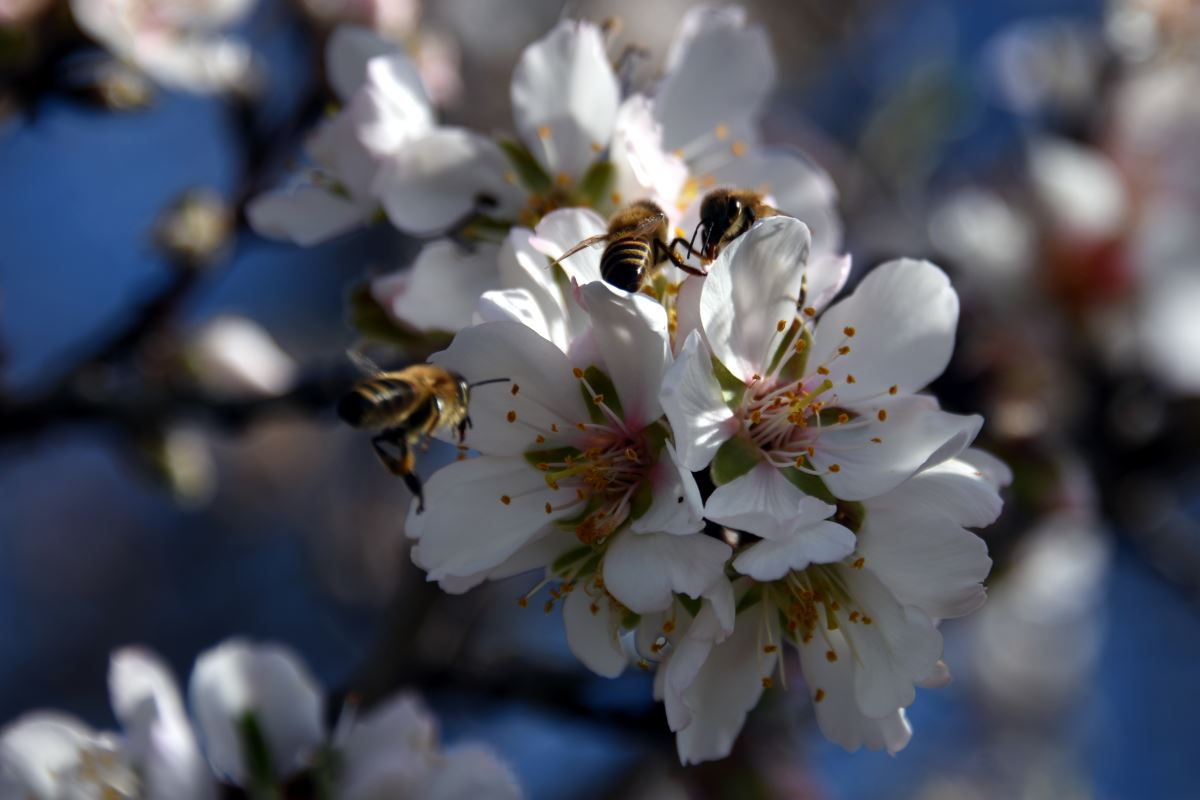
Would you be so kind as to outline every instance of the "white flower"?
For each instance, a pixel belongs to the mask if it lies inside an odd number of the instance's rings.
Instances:
[[[869,274],[851,296],[821,313],[845,276],[825,261],[807,263],[808,234],[804,225],[787,217],[764,219],[723,251],[705,279],[700,300],[702,332],[694,332],[665,380],[662,398],[684,466],[701,470],[724,448],[714,468],[724,491],[710,500],[737,508],[755,504],[754,496],[787,498],[788,484],[817,478],[835,497],[856,501],[886,492],[921,468],[962,450],[977,432],[981,419],[943,413],[932,398],[914,394],[942,372],[951,354],[959,303],[945,275],[930,263],[901,260],[885,264]],[[728,402],[712,364],[719,363],[727,377]],[[751,469],[759,460],[771,464],[776,470]],[[793,485],[796,503],[804,493]]]
[[[343,25],[330,38],[326,52],[326,70],[333,89],[345,106],[331,119],[325,121],[309,139],[306,150],[314,165],[283,187],[255,198],[246,209],[251,226],[261,235],[287,240],[303,246],[313,245],[364,226],[378,214],[380,205],[370,189],[383,159],[434,128],[433,113],[416,68],[397,46],[364,29]]]
[[[747,26],[745,10],[739,7],[706,8],[689,9],[669,50],[662,80],[653,92],[653,113],[662,125],[662,148],[684,159],[691,175],[676,201],[678,211],[691,210],[681,224],[688,231],[695,225],[699,200],[708,189],[722,185],[759,191],[784,213],[804,221],[812,231],[814,251],[821,254],[837,252],[841,247],[842,227],[834,184],[826,172],[799,153],[785,148],[761,146],[757,122],[774,87],[776,68],[766,31],[760,26]]]
[[[236,316],[221,316],[210,321],[200,328],[189,343],[187,357],[199,380],[209,391],[226,396],[276,396],[287,392],[293,385],[297,377],[298,366],[279,346],[265,330],[248,318]]]
[[[735,584],[738,607],[734,629],[717,623],[716,606],[704,608],[656,650],[641,648],[650,658],[663,654],[657,683],[684,764],[727,756],[748,711],[756,705],[764,687],[773,686],[776,673],[788,684],[780,647],[790,645],[799,652],[801,673],[824,736],[850,750],[863,746],[895,752],[905,747],[912,733],[902,710],[914,700],[914,684],[934,688],[948,681],[935,620],[969,613],[984,601],[981,583],[991,565],[982,541],[964,528],[990,524],[1000,512],[998,486],[1010,479],[1003,465],[980,451],[971,452],[927,468],[883,496],[844,506],[845,522],[855,529],[852,554],[834,563],[789,569],[782,575],[764,558],[751,565],[751,581],[742,577]],[[741,551],[735,566],[761,543]]]
[[[72,13],[83,30],[117,57],[132,64],[166,87],[204,93],[248,88],[254,77],[253,56],[248,47],[221,35],[221,30],[232,26],[248,14],[254,4],[253,0],[71,0]]]
[[[472,421],[466,444],[483,455],[446,466],[427,481],[425,513],[410,511],[406,530],[416,540],[413,560],[450,591],[463,591],[485,579],[541,568],[561,584],[553,596],[565,599],[564,618],[571,647],[585,664],[601,674],[616,675],[627,663],[617,638],[627,612],[645,613],[669,607],[676,592],[697,598],[722,579],[729,546],[700,534],[700,496],[690,473],[677,464],[656,394],[670,361],[665,310],[644,295],[628,295],[594,281],[579,291],[590,326],[565,354],[533,327],[506,319],[464,329],[434,362],[473,378],[508,377],[512,388],[477,392],[472,399]]]
[[[153,655],[133,647],[114,653],[110,666],[109,689],[114,712],[123,727],[124,734],[96,733],[74,718],[55,712],[34,712],[9,725],[0,735],[0,794],[51,800],[117,797],[143,797],[149,800],[211,800],[216,797],[216,785],[201,754],[183,708],[176,684],[168,669]]]
[[[486,748],[472,745],[462,746],[443,752],[439,751],[435,721],[414,696],[398,695],[361,717],[339,727],[336,744],[344,775],[337,783],[337,797],[343,800],[373,800],[378,797],[398,800],[458,800],[469,796],[496,800],[517,800],[523,795],[510,769]]]

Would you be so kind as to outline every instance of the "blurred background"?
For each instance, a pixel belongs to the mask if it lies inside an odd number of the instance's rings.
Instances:
[[[964,307],[954,364],[934,388],[948,409],[986,415],[981,443],[1015,469],[1002,520],[982,533],[995,560],[986,607],[944,626],[952,685],[920,696],[909,712],[916,735],[902,754],[845,753],[819,736],[804,693],[769,692],[729,760],[683,771],[644,673],[609,682],[586,674],[565,648],[559,620],[515,603],[534,581],[522,577],[454,598],[438,593],[409,562],[401,524],[410,496],[376,462],[365,437],[336,423],[327,404],[352,377],[342,352],[358,338],[347,319],[347,297],[366,277],[405,265],[420,246],[384,224],[308,249],[258,238],[244,223],[243,204],[298,160],[304,136],[332,100],[321,72],[324,42],[343,5],[331,0],[261,0],[234,30],[255,54],[242,92],[220,96],[169,90],[116,67],[76,28],[64,3],[0,0],[0,464],[0,721],[48,705],[111,725],[104,675],[110,650],[130,642],[153,646],[185,677],[197,652],[233,634],[283,641],[298,649],[331,693],[353,690],[374,698],[403,686],[420,688],[440,715],[447,740],[484,739],[512,762],[531,797],[1076,798],[1179,798],[1200,796],[1191,736],[1200,698],[1200,317],[1200,6],[1190,0],[821,0],[745,3],[751,20],[767,26],[779,68],[764,138],[804,148],[836,179],[856,274],[894,255],[930,258],[950,271]],[[396,0],[396,33],[418,57],[445,119],[484,131],[511,130],[508,80],[520,51],[560,17],[622,18],[624,39],[651,51],[639,69],[651,77],[688,3],[542,0]],[[436,447],[419,462],[424,475],[453,455]]]

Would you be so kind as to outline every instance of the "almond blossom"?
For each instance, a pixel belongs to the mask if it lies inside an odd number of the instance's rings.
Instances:
[[[1011,480],[1007,468],[981,451],[971,451],[923,470],[888,493],[854,506],[845,520],[854,530],[853,552],[836,562],[799,568],[744,556],[760,545],[746,547],[734,561],[749,577],[735,580],[736,624],[718,624],[718,606],[704,607],[684,624],[669,619],[657,641],[641,652],[661,662],[655,692],[665,703],[682,762],[691,763],[727,756],[747,714],[779,677],[782,686],[788,686],[784,644],[798,653],[799,671],[815,709],[818,725],[827,738],[852,751],[862,746],[896,752],[906,746],[912,734],[903,709],[914,700],[914,686],[937,687],[948,681],[936,620],[967,614],[984,602],[982,582],[991,564],[982,541],[965,528],[989,525],[1001,511],[997,488]]]
[[[141,648],[123,648],[112,655],[108,683],[113,709],[124,730],[120,733],[96,732],[70,716],[56,712],[34,711],[0,731],[0,794],[40,800],[74,800],[78,798],[143,798],[147,800],[214,800],[238,786],[257,796],[274,796],[287,782],[312,771],[318,784],[326,782],[334,797],[359,800],[378,797],[451,799],[466,796],[512,800],[523,796],[510,770],[487,749],[473,744],[440,751],[434,721],[414,697],[401,694],[360,715],[352,706],[342,711],[336,731],[327,731],[323,721],[323,693],[307,669],[287,647],[232,639],[200,655],[193,670],[188,693],[198,736],[186,714],[180,692],[168,668],[153,654]]]
[[[701,534],[700,497],[692,475],[677,464],[657,395],[663,374],[671,362],[665,310],[645,296],[622,293],[596,280],[580,289],[578,301],[590,324],[566,353],[523,321],[502,319],[461,330],[448,350],[434,356],[433,362],[467,375],[493,374],[511,379],[511,389],[477,393],[472,400],[472,426],[465,443],[482,455],[455,462],[434,474],[425,485],[426,512],[410,511],[405,530],[417,541],[412,558],[448,591],[464,591],[484,580],[542,568],[555,583],[549,607],[562,598],[569,644],[584,663],[602,675],[617,675],[628,663],[617,636],[629,615],[657,611],[672,605],[675,592],[699,598],[721,581],[730,548]]]
[[[144,72],[153,80],[168,88],[203,93],[248,89],[255,78],[254,56],[246,45],[222,34],[223,29],[233,26],[247,15],[255,5],[252,0],[71,0],[72,13],[81,28],[115,56]]]

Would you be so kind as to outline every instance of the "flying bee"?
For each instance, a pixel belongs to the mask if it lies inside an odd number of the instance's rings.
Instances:
[[[610,219],[606,233],[583,240],[562,254],[554,263],[560,263],[581,250],[600,244],[605,244],[600,266],[601,276],[609,284],[630,292],[638,291],[656,267],[668,260],[689,274],[702,275],[706,274],[683,261],[675,252],[676,245],[688,246],[687,241],[680,237],[668,242],[668,218],[659,205],[642,199],[617,212]]]
[[[715,259],[721,250],[733,240],[747,231],[759,219],[780,214],[778,210],[765,203],[763,195],[752,190],[716,189],[707,193],[701,204],[700,220],[692,240],[702,231],[700,254],[705,263]]]
[[[468,412],[470,391],[473,387],[510,380],[502,378],[470,383],[459,374],[435,365],[420,364],[393,371],[384,371],[360,353],[349,351],[348,356],[367,377],[342,396],[337,405],[337,416],[353,427],[377,432],[371,442],[377,456],[389,471],[402,478],[418,501],[417,514],[424,510],[422,485],[415,471],[414,447],[425,441],[440,429],[457,432],[460,445],[471,422]],[[397,452],[390,452],[384,445],[391,445]]]

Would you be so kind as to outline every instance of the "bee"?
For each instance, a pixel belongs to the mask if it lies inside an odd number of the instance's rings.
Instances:
[[[583,249],[600,244],[605,244],[600,266],[601,276],[607,283],[630,292],[638,291],[656,267],[667,260],[690,274],[701,275],[705,273],[683,261],[674,250],[679,245],[688,246],[688,242],[679,236],[668,243],[668,218],[658,205],[642,199],[617,212],[610,218],[607,233],[583,240],[562,254],[555,263],[561,262]]]
[[[754,222],[762,218],[780,214],[778,210],[766,204],[762,194],[751,190],[717,189],[707,193],[701,204],[699,224],[692,238],[693,243],[697,234],[702,231],[700,254],[704,262],[712,262],[727,244],[750,229]]]
[[[415,471],[414,447],[431,437],[439,429],[457,432],[460,445],[471,422],[468,412],[470,391],[474,387],[510,380],[502,378],[470,383],[461,375],[436,365],[420,364],[393,371],[384,371],[360,353],[349,351],[348,356],[367,377],[342,396],[337,405],[337,415],[352,427],[377,432],[371,442],[377,456],[390,472],[402,478],[418,501],[417,514],[424,510],[422,485]],[[395,448],[395,453],[389,451],[385,445]]]

